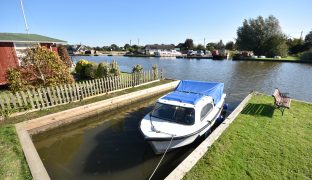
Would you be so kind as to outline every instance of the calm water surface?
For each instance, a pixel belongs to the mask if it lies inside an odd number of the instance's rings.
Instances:
[[[34,137],[35,144],[40,156],[52,179],[147,179],[160,159],[160,156],[154,155],[149,145],[143,141],[143,138],[138,129],[139,123],[143,116],[151,110],[153,104],[158,97],[155,97],[119,110],[88,118],[88,123],[82,122],[69,126],[47,132]],[[279,87],[282,91],[290,93],[291,97],[302,100],[308,101],[312,101],[311,91],[312,89],[312,65],[308,64],[283,63],[265,62],[238,62],[226,60],[222,61],[187,59],[157,58],[133,58],[118,56],[109,57],[103,56],[85,56],[81,57],[73,57],[74,61],[81,59],[87,59],[97,63],[105,61],[111,62],[115,58],[123,71],[131,71],[132,67],[137,64],[141,64],[145,69],[150,69],[154,63],[164,70],[166,78],[181,79],[186,79],[225,82],[225,91],[228,95],[227,101],[230,105],[230,111],[234,109],[238,104],[250,91],[255,90],[269,94],[272,93],[275,87]],[[191,145],[168,153],[162,165],[156,175],[154,179],[162,179],[180,162],[193,150],[200,141]]]

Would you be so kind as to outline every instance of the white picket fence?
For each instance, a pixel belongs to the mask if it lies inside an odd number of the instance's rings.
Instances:
[[[72,84],[67,84],[56,86],[43,88],[31,89],[14,93],[2,93],[0,96],[0,109],[3,113],[5,111],[16,110],[20,112],[27,110],[41,109],[48,108],[54,106],[68,103],[78,101],[94,96],[104,94],[118,90],[124,89],[136,86],[162,78],[162,73],[150,71],[145,71],[139,74],[122,74],[119,76],[110,77],[79,82]]]

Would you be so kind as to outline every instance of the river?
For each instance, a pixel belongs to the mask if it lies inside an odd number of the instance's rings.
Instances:
[[[34,142],[40,156],[52,179],[147,179],[152,172],[161,157],[153,154],[152,150],[144,140],[138,129],[139,123],[142,117],[151,110],[153,104],[157,98],[155,97],[118,110],[88,118],[87,122],[80,122],[44,133],[33,137]],[[239,62],[227,60],[208,60],[162,58],[134,58],[118,56],[109,57],[103,56],[87,56],[79,57],[75,56],[73,60],[86,59],[98,63],[104,61],[110,62],[115,58],[123,71],[130,71],[133,66],[137,64],[141,65],[146,69],[151,69],[153,64],[157,64],[160,68],[164,69],[165,77],[176,79],[186,79],[223,82],[225,83],[225,91],[228,95],[227,101],[230,105],[230,111],[234,109],[237,105],[250,91],[254,90],[271,94],[276,86],[284,92],[289,92],[291,97],[302,100],[308,101],[312,101],[310,90],[312,89],[312,65],[308,64],[263,62]],[[162,179],[180,162],[193,150],[200,141],[198,141],[191,145],[168,153],[164,161],[155,175],[155,179]]]

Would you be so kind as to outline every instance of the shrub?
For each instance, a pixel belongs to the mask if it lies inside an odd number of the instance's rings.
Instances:
[[[140,65],[138,64],[134,66],[132,70],[133,73],[141,73],[143,71],[143,67]]]
[[[115,76],[119,76],[120,74],[120,70],[116,60],[112,60],[114,61],[110,64],[110,75]]]
[[[85,67],[85,72],[84,76],[87,78],[93,79],[96,78],[96,74],[97,70],[98,67],[96,63],[90,62],[92,63],[88,63]]]
[[[96,76],[100,78],[107,77],[109,76],[110,68],[109,70],[109,65],[107,63],[103,62],[99,64],[97,68],[96,75]]]
[[[12,91],[24,90],[24,85],[38,87],[44,87],[68,83],[72,83],[74,80],[69,71],[69,69],[59,57],[56,53],[52,52],[45,47],[35,47],[37,48],[25,49],[25,55],[21,61],[21,66],[7,71],[9,87],[12,87]]]
[[[310,50],[303,52],[303,54],[301,56],[301,60],[308,60],[312,61],[312,47]]]
[[[27,86],[27,82],[24,78],[23,80],[22,73],[16,68],[9,68],[6,73],[8,82],[9,82],[9,89],[15,93],[17,91],[23,91],[27,89],[28,85]]]
[[[61,45],[60,44],[57,48],[58,54],[60,57],[60,58],[68,68],[72,67],[72,63],[73,64],[71,59],[65,46]]]
[[[75,70],[77,74],[78,74],[80,78],[85,78],[85,70],[87,65],[91,63],[90,62],[86,60],[82,59],[80,60],[76,63],[76,65]]]

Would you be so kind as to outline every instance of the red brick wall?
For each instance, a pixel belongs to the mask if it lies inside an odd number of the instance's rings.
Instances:
[[[12,67],[16,67],[18,66],[18,62],[14,47],[13,43],[4,42],[0,42],[0,85],[2,85],[6,84],[6,72],[8,68]]]

